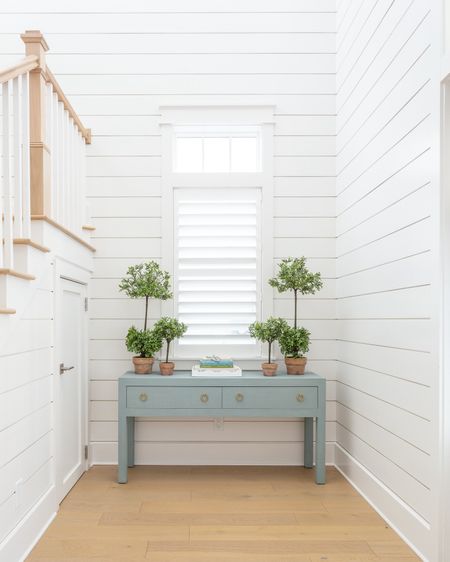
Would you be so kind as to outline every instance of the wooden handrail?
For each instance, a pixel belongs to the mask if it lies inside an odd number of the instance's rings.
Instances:
[[[51,83],[54,91],[57,95],[60,102],[61,101],[71,117],[77,126],[82,135],[85,140],[86,144],[91,144],[91,133],[90,129],[85,128],[82,123],[80,119],[73,108],[63,92],[59,84],[54,76],[47,66],[45,73],[47,82]]]
[[[0,71],[0,84],[8,81],[15,78],[20,75],[30,71],[38,67],[39,64],[37,55],[28,55],[18,63],[4,70]]]

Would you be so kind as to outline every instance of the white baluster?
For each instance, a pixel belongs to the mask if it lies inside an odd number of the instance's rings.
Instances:
[[[4,217],[3,236],[4,240],[3,253],[3,262],[2,267],[13,269],[13,223],[11,193],[11,170],[10,129],[10,81],[2,83],[3,126],[3,213]]]
[[[29,118],[29,74],[27,73],[22,76],[22,144],[21,148],[22,156],[22,236],[27,239],[31,238],[31,221],[30,198],[30,157]]]
[[[22,199],[22,121],[20,97],[20,77],[18,76],[13,79],[13,144],[14,166],[14,187],[12,191],[14,195],[13,208],[13,214],[14,218],[13,227],[13,232],[14,238],[23,238],[23,233],[22,224],[23,220]]]
[[[58,222],[62,224],[64,223],[65,217],[64,193],[65,187],[64,171],[65,167],[65,148],[64,125],[64,108],[62,102],[58,102],[58,157],[59,161],[58,176],[58,184],[57,188],[59,192]]]
[[[52,176],[51,174],[53,200],[52,204],[53,212],[53,217],[58,223],[60,220],[60,207],[59,200],[60,196],[59,187],[60,148],[59,125],[58,98],[56,92],[55,94],[52,89],[51,97],[52,113],[52,138],[53,142],[51,154],[52,160]]]
[[[54,147],[53,128],[52,124],[53,120],[53,108],[52,99],[53,89],[52,84],[48,83],[46,86],[45,104],[46,108],[46,127],[45,131],[46,137],[46,143],[50,152],[50,168],[49,172],[50,190],[50,199],[48,209],[48,213],[51,218],[54,218],[55,214],[54,198],[55,198],[56,185],[53,181],[54,152]]]

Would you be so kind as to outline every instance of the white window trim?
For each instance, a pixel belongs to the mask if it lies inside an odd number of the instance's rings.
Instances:
[[[166,106],[160,106],[161,116],[162,167],[161,178],[162,200],[162,267],[170,273],[173,279],[174,270],[174,190],[178,188],[207,188],[213,185],[217,187],[248,187],[261,189],[261,293],[261,308],[263,320],[273,314],[273,291],[266,281],[273,275],[274,246],[273,205],[274,185],[273,152],[274,106],[239,105],[235,106]],[[209,125],[244,125],[259,126],[261,130],[261,151],[262,171],[255,173],[178,173],[173,171],[174,137],[174,126],[179,125]],[[263,348],[261,357],[251,357],[239,360],[239,364],[245,368],[256,369],[266,354]],[[162,314],[170,316],[175,315],[174,299],[162,302]],[[175,357],[178,368],[189,368],[192,364],[192,359],[185,360],[181,357]]]

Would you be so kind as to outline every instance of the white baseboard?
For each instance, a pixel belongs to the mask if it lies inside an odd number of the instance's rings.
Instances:
[[[378,512],[388,524],[414,551],[424,562],[430,562],[428,557],[431,550],[431,542],[432,538],[429,524],[415,512],[344,449],[336,442],[335,449],[335,465],[337,469],[369,504]]]
[[[22,562],[29,554],[46,530],[56,515],[58,505],[56,499],[56,492],[53,485],[42,497],[20,522],[16,528],[6,537],[0,545],[0,562]]]

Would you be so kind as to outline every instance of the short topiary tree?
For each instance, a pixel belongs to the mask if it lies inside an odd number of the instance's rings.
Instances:
[[[290,258],[284,259],[280,262],[278,274],[273,278],[269,280],[269,284],[281,293],[288,291],[294,291],[294,328],[297,328],[297,301],[299,293],[303,295],[308,294],[314,294],[323,287],[320,273],[311,273],[306,266],[306,257],[299,258]]]
[[[278,318],[270,317],[264,322],[254,322],[249,327],[250,336],[262,342],[268,342],[268,363],[271,364],[271,356],[272,344],[280,338],[285,329],[289,328],[285,320]]]
[[[154,330],[139,330],[133,326],[129,328],[126,338],[126,344],[128,351],[133,353],[142,358],[148,358],[153,357],[154,354],[162,348],[162,340]]]
[[[174,318],[167,317],[163,317],[154,324],[154,330],[160,340],[166,342],[166,359],[165,363],[169,363],[169,349],[171,342],[183,336],[187,329],[187,326],[183,323]]]
[[[157,262],[153,261],[144,263],[129,267],[127,271],[127,275],[121,281],[119,285],[119,290],[124,292],[131,298],[145,298],[145,307],[144,330],[147,328],[148,306],[150,298],[162,300],[170,299],[172,295],[170,284],[170,275],[167,271],[163,271]]]

